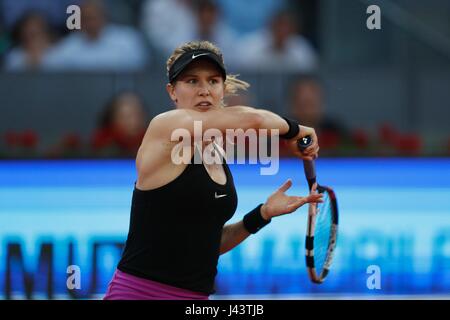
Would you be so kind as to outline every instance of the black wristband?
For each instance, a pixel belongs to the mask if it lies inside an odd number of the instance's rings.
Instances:
[[[254,209],[245,215],[243,219],[244,226],[245,228],[249,233],[254,234],[272,221],[270,220],[265,220],[262,216],[260,211],[263,204],[260,204]]]
[[[280,135],[280,138],[285,139],[291,139],[297,136],[299,132],[300,131],[298,122],[294,120],[285,117],[281,117],[288,123],[289,127],[289,128],[288,132],[282,135]]]

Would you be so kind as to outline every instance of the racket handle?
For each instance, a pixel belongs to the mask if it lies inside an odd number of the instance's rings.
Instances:
[[[316,180],[315,162],[312,160],[303,160],[304,171],[308,182],[309,189],[311,189]],[[302,151],[304,150],[311,145],[313,141],[312,140],[311,136],[306,136],[302,138],[297,142],[299,150]]]

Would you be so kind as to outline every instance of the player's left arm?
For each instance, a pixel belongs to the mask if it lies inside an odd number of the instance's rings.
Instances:
[[[220,254],[223,254],[229,251],[238,245],[247,238],[250,234],[246,229],[242,220],[236,223],[225,225],[222,230],[221,242],[220,249]]]
[[[262,219],[269,221],[274,217],[294,212],[301,206],[306,203],[313,203],[322,202],[322,195],[315,192],[315,188],[307,197],[289,196],[284,193],[292,186],[292,181],[289,179],[269,197],[265,203],[260,207],[260,212]],[[235,247],[245,240],[251,233],[245,227],[243,220],[236,223],[227,225],[223,227],[222,232],[220,250],[220,255],[227,252]]]

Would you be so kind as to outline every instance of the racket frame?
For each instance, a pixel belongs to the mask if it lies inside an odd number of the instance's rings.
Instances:
[[[315,224],[317,213],[317,204],[309,203],[307,230],[305,242],[305,250],[306,264],[309,277],[313,283],[320,284],[324,281],[329,272],[337,242],[338,224],[338,212],[337,199],[335,193],[332,188],[319,185],[316,180],[315,160],[303,160],[304,173],[308,183],[309,189],[310,191],[316,183],[317,187],[317,192],[321,193],[328,192],[331,203],[331,227],[326,256],[323,270],[318,274],[315,266],[314,253],[314,244]],[[305,136],[297,141],[297,144],[300,151],[303,151],[313,143],[311,136]]]
[[[317,191],[320,193],[328,192],[330,201],[331,215],[331,227],[326,256],[324,266],[320,273],[318,273],[315,266],[314,253],[314,243],[315,225],[317,214],[317,204],[309,204],[307,230],[305,242],[305,250],[306,264],[309,278],[314,283],[319,284],[323,283],[329,272],[337,242],[338,226],[338,209],[336,196],[334,191],[329,187],[317,185]]]

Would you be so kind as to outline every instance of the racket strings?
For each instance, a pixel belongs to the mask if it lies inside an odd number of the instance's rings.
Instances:
[[[318,204],[317,209],[315,224],[314,241],[314,259],[315,267],[319,275],[322,271],[326,261],[327,257],[330,238],[331,234],[332,222],[331,201],[328,192],[324,192],[323,203]]]

